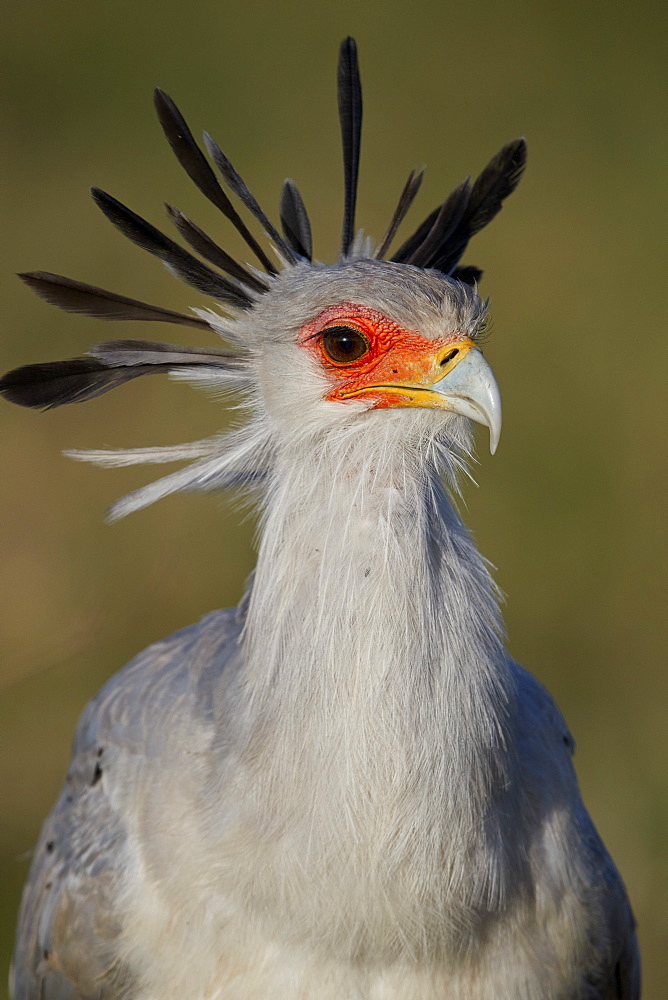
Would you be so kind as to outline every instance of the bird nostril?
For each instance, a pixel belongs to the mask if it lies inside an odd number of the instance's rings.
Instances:
[[[440,365],[443,366],[453,359],[459,352],[460,349],[454,348],[445,355],[441,360]]]

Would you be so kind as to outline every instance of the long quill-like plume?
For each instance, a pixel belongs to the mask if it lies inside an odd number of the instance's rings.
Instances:
[[[362,95],[358,64],[356,42],[349,36],[343,42],[340,49],[338,69],[338,105],[342,139],[344,172],[344,211],[341,250],[342,257],[346,257],[349,253],[354,237],[355,216],[360,154],[362,115]]]
[[[232,223],[265,268],[270,273],[276,273],[276,268],[246,226],[218,181],[213,171],[196,142],[182,115],[173,100],[162,89],[156,88],[154,95],[154,102],[162,128],[171,147],[184,170],[199,189]]]
[[[114,521],[151,504],[175,492],[207,491],[253,485],[264,478],[268,470],[270,450],[268,434],[261,425],[252,425],[239,432],[231,432],[217,441],[201,460],[136,490],[117,501],[110,510],[109,520]],[[97,464],[111,464],[104,457],[101,462],[94,453],[78,452],[70,455],[79,460],[91,461]]]
[[[166,205],[168,215],[183,238],[197,253],[229,275],[242,285],[260,294],[266,292],[269,287],[268,282],[254,274],[240,264],[179,210],[170,205]]]
[[[161,259],[178,277],[204,294],[237,308],[248,309],[253,303],[251,296],[239,285],[216,273],[152,225],[107,193],[94,187],[91,192],[96,204],[115,227],[136,245]]]
[[[152,305],[65,277],[47,272],[26,272],[18,275],[25,284],[46,301],[68,312],[85,314],[106,320],[125,321],[157,321],[199,328],[210,328],[210,324],[200,317],[181,313]]]
[[[448,275],[453,274],[471,238],[492,220],[502,208],[503,202],[516,187],[526,164],[526,141],[521,137],[505,145],[479,175],[472,187],[466,181],[455,190],[443,205],[433,210],[413,234],[402,245],[392,258],[396,262],[410,263],[423,268],[434,268]]]
[[[394,213],[386,231],[374,255],[377,260],[384,258],[395,236],[398,229],[411,206],[420,188],[424,174],[424,169],[412,170],[407,180]]]
[[[280,208],[281,223],[286,240],[299,256],[311,262],[313,257],[311,228],[309,218],[300,193],[294,181],[290,179],[286,179],[283,184]]]
[[[0,394],[13,403],[34,409],[51,409],[61,405],[89,400],[142,375],[171,372],[177,369],[214,368],[220,376],[243,378],[245,370],[243,358],[203,348],[174,345],[156,342],[128,341],[111,341],[94,348],[84,357],[53,362],[22,366],[0,377]]]
[[[266,215],[249,189],[228,158],[209,134],[205,132],[204,137],[205,144],[210,155],[222,175],[228,186],[263,227],[266,233],[274,242],[277,248],[289,263],[296,263],[299,259],[290,245],[280,234],[276,228]]]

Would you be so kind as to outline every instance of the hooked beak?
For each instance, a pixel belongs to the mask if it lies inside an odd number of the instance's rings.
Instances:
[[[469,418],[487,427],[490,434],[490,453],[495,454],[501,432],[502,418],[502,408],[500,391],[491,367],[478,349],[473,346],[456,365],[442,378],[430,386],[431,393],[438,393],[442,398],[444,407]],[[426,405],[439,405],[436,401],[428,403],[425,401]]]
[[[500,391],[491,367],[471,339],[466,338],[439,348],[435,353],[431,349],[411,366],[406,365],[405,373],[408,377],[399,381],[377,382],[355,386],[341,393],[341,398],[353,398],[368,394],[378,397],[377,407],[425,407],[448,410],[460,414],[488,427],[490,434],[490,452],[495,453],[501,432],[502,414]]]

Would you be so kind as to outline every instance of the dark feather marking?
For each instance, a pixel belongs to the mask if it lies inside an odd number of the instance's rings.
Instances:
[[[424,168],[417,170],[412,170],[403,189],[387,230],[381,241],[379,246],[374,255],[375,259],[383,259],[401,223],[405,217],[417,194],[422,182],[424,174]]]
[[[231,163],[209,134],[204,132],[204,141],[211,156],[224,179],[230,188],[263,227],[267,235],[273,240],[277,247],[290,263],[296,263],[299,259],[291,247],[283,238],[262,210],[257,201]]]
[[[429,267],[434,257],[453,235],[465,214],[471,198],[471,183],[468,177],[458,187],[454,189],[438,211],[433,224],[423,241],[407,259],[405,263],[423,267]]]
[[[266,292],[269,287],[266,282],[262,280],[247,270],[217,244],[205,233],[179,210],[169,204],[165,206],[172,221],[181,235],[196,252],[244,285],[260,293]]]
[[[285,237],[297,254],[311,262],[312,260],[312,236],[309,218],[300,193],[294,181],[286,178],[283,185],[281,197],[280,210],[281,223]]]
[[[210,328],[207,320],[155,306],[58,275],[46,272],[27,272],[18,275],[34,292],[51,304],[69,312],[86,314],[108,320],[126,321],[124,320],[156,321],[200,328]]]
[[[168,372],[176,368],[191,367],[221,367],[227,370],[242,370],[244,366],[243,358],[223,354],[203,348],[173,345],[156,342],[119,340],[97,345],[87,356],[61,361],[28,365],[17,368],[0,378],[0,393],[10,402],[35,409],[50,409],[64,404],[85,401],[96,397],[132,379],[143,375]]]
[[[171,267],[182,280],[207,295],[242,309],[252,306],[252,300],[246,291],[238,285],[216,273],[150,224],[114,198],[94,187],[91,192],[95,202],[112,224],[135,244],[158,257]]]
[[[344,257],[348,254],[354,235],[355,216],[360,154],[362,115],[362,95],[358,64],[356,42],[349,36],[342,43],[340,47],[337,78],[338,90],[338,107],[342,138],[344,173],[344,211],[342,233],[341,253]]]
[[[215,174],[194,139],[183,117],[172,99],[162,89],[156,88],[154,95],[154,102],[160,122],[167,139],[179,162],[191,179],[199,189],[232,223],[245,241],[269,273],[276,273],[276,268],[245,224],[216,178]]]

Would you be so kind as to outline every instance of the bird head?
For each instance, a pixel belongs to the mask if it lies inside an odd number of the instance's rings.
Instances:
[[[493,219],[520,179],[527,153],[523,138],[505,145],[472,183],[467,177],[390,256],[393,240],[420,187],[422,171],[411,172],[385,234],[375,248],[355,228],[362,108],[356,46],[350,37],[341,44],[338,72],[338,100],[343,144],[344,212],[339,261],[328,266],[313,259],[310,222],[298,189],[291,179],[284,182],[280,206],[281,232],[273,225],[219,146],[206,132],[203,142],[226,187],[259,222],[277,254],[275,263],[249,230],[172,100],[161,89],[155,92],[156,110],[170,146],[193,182],[238,230],[260,266],[237,262],[179,210],[168,205],[169,216],[189,251],[111,196],[95,187],[91,193],[100,210],[130,240],[162,261],[172,273],[219,304],[219,310],[197,308],[189,316],[49,273],[31,272],[20,276],[33,290],[58,307],[111,320],[154,320],[212,330],[233,347],[233,351],[120,339],[99,345],[82,358],[22,367],[0,378],[0,392],[13,403],[42,409],[89,399],[140,375],[163,371],[215,387],[239,387],[261,418],[242,431],[175,448],[68,453],[106,466],[196,457],[194,465],[137,492],[115,509],[116,517],[177,489],[211,488],[262,476],[277,439],[300,441],[307,435],[325,435],[334,427],[372,427],[380,420],[397,428],[422,426],[456,438],[455,427],[471,419],[489,428],[491,451],[496,450],[501,426],[500,394],[492,371],[479,348],[488,308],[478,291],[480,269],[460,262],[471,237]]]
[[[305,262],[284,270],[248,319],[240,321],[237,333],[254,346],[254,367],[263,406],[284,434],[296,436],[324,431],[334,424],[368,423],[371,411],[383,411],[379,419],[388,420],[388,410],[422,409],[439,411],[439,424],[447,430],[449,415],[460,414],[489,427],[492,452],[496,449],[501,423],[501,405],[498,386],[476,340],[484,329],[488,307],[473,288],[433,271],[387,261],[361,259],[315,268]]]

